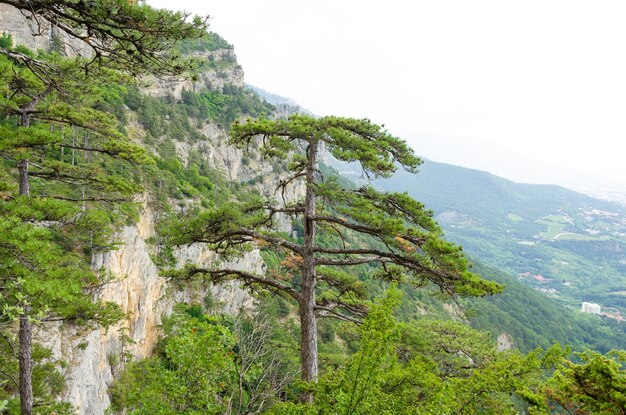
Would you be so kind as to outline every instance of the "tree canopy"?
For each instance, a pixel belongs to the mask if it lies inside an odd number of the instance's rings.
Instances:
[[[228,255],[257,247],[273,250],[283,257],[279,269],[270,269],[262,276],[245,271],[219,268],[201,269],[192,266],[182,272],[187,275],[206,274],[214,281],[236,278],[251,287],[260,287],[294,300],[299,306],[301,330],[301,356],[303,379],[310,381],[317,377],[317,317],[329,317],[357,321],[367,313],[367,290],[354,274],[345,270],[361,265],[369,265],[371,277],[417,285],[433,284],[447,295],[485,295],[499,292],[503,288],[496,283],[484,280],[472,273],[460,247],[445,241],[441,230],[425,207],[405,194],[380,192],[370,186],[355,189],[341,186],[336,178],[323,176],[319,168],[320,150],[324,147],[339,160],[359,162],[367,176],[384,176],[392,174],[399,165],[414,172],[420,161],[404,142],[370,121],[335,117],[315,118],[297,115],[285,120],[258,119],[234,124],[231,131],[231,142],[243,149],[256,148],[266,158],[282,163],[285,172],[277,190],[282,192],[289,186],[303,185],[304,198],[286,203],[252,196],[246,201],[234,201],[219,207],[194,214],[170,226],[167,232],[173,244],[200,242],[207,243],[218,252]],[[277,224],[278,214],[291,220],[297,235],[287,238]]]
[[[179,75],[193,67],[192,59],[182,59],[175,51],[174,45],[182,39],[193,39],[207,36],[208,18],[194,17],[184,13],[155,9],[147,5],[127,0],[105,0],[85,1],[63,0],[51,2],[44,0],[2,0],[0,3],[12,6],[19,10],[32,24],[34,35],[41,35],[48,32],[54,28],[65,36],[62,40],[68,48],[73,48],[72,54],[87,58],[82,64],[83,69],[97,68],[104,66],[122,70],[135,76],[145,74],[161,76]],[[5,49],[2,53],[14,59],[19,59],[27,63],[33,71],[46,73],[49,64],[17,51]]]

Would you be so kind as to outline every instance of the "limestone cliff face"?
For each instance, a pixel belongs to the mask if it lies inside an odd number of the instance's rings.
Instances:
[[[57,30],[39,19],[35,19],[31,14],[26,12],[22,13],[10,5],[0,4],[0,34],[7,34],[12,36],[14,44],[20,44],[34,50],[50,50],[55,36],[61,41],[57,45],[62,48],[62,52],[69,54],[76,54],[87,55],[91,53],[85,44],[76,39],[61,35]]]
[[[93,268],[103,270],[111,274],[111,281],[102,288],[98,295],[99,300],[116,302],[128,316],[118,325],[105,329],[78,332],[76,328],[66,325],[55,325],[42,330],[39,337],[41,342],[52,349],[55,358],[67,363],[64,373],[68,383],[66,397],[75,407],[79,414],[102,414],[109,405],[108,387],[125,362],[150,356],[159,337],[162,318],[170,313],[174,305],[179,302],[202,302],[208,290],[225,312],[234,314],[243,309],[251,309],[255,300],[235,283],[206,287],[198,287],[181,291],[169,286],[165,280],[158,276],[158,271],[149,254],[150,250],[146,240],[154,234],[154,213],[148,208],[143,208],[140,220],[136,225],[123,228],[116,239],[122,244],[119,249],[96,255],[93,259]],[[217,260],[216,255],[200,244],[177,250],[174,255],[181,266],[190,261],[202,266],[209,266]],[[262,273],[264,265],[258,251],[253,251],[227,266]]]
[[[203,52],[198,52],[191,55],[197,57],[205,59],[211,62],[228,62],[232,64],[221,65],[219,69],[204,71],[198,74],[198,79],[192,81],[191,79],[181,80],[167,80],[151,78],[146,80],[146,86],[144,90],[151,95],[158,97],[170,96],[179,99],[183,90],[198,92],[205,89],[216,90],[221,90],[224,86],[231,85],[237,87],[244,87],[244,74],[241,66],[236,63],[236,58],[233,49],[218,49],[218,50]]]
[[[155,235],[155,214],[144,201],[139,223],[121,229],[115,239],[121,244],[118,249],[95,255],[92,260],[93,269],[110,274],[111,281],[104,285],[97,295],[99,300],[117,302],[126,315],[126,319],[114,327],[78,332],[76,328],[66,325],[51,325],[40,331],[39,341],[52,349],[55,360],[66,362],[64,373],[68,383],[66,397],[76,408],[78,414],[102,414],[109,405],[108,387],[125,362],[150,356],[159,338],[162,318],[170,313],[175,304],[181,302],[202,303],[208,292],[225,313],[235,314],[244,309],[254,308],[254,299],[235,282],[183,289],[168,285],[167,281],[159,277],[157,268],[150,255],[152,248],[146,240]],[[217,165],[226,167],[234,180],[245,178],[250,164],[242,169],[241,152],[220,146],[213,147],[205,143],[211,149],[205,156],[214,158]],[[207,267],[220,260],[216,254],[201,244],[196,244],[178,249],[173,253],[179,266],[191,263]],[[224,266],[263,274],[265,266],[258,251],[252,251]],[[269,195],[276,185],[272,182],[259,183],[258,192]],[[271,167],[256,160],[257,173],[271,172]],[[300,198],[301,192],[297,187],[287,195],[291,198]],[[184,159],[184,149],[180,157]],[[289,223],[283,226],[288,230]]]
[[[79,333],[72,327],[57,326],[47,328],[42,332],[41,341],[53,350],[56,359],[67,362],[65,373],[68,384],[66,398],[76,407],[78,414],[102,414],[109,405],[108,387],[125,362],[149,356],[154,348],[160,335],[159,329],[163,317],[169,314],[176,303],[183,302],[202,303],[209,290],[215,302],[227,313],[235,314],[242,309],[251,309],[254,305],[254,299],[235,282],[220,285],[190,288],[183,290],[168,285],[167,281],[159,277],[157,268],[149,255],[152,249],[146,240],[155,234],[155,223],[156,213],[149,209],[148,196],[144,195],[144,206],[137,224],[120,229],[116,239],[120,244],[119,249],[96,255],[92,260],[93,269],[110,273],[112,281],[102,287],[97,296],[100,300],[116,302],[128,316],[123,322],[114,327]],[[267,196],[273,195],[280,172],[274,172],[272,166],[257,158],[251,157],[246,162],[242,151],[227,146],[227,134],[217,126],[206,122],[201,129],[208,139],[197,143],[176,142],[177,152],[182,162],[186,165],[189,152],[193,149],[200,150],[204,157],[216,168],[222,171],[231,181],[244,182],[261,175],[266,179],[255,184],[251,190]],[[199,243],[174,251],[179,266],[189,263],[207,267],[219,260],[215,253]],[[258,251],[253,251],[226,266],[262,274],[265,266]],[[294,186],[286,195],[286,201],[300,198],[304,191],[300,186]],[[282,227],[289,231],[289,222],[283,221]]]
[[[141,195],[142,207],[139,223],[119,229],[115,239],[120,244],[118,249],[98,254],[92,258],[92,269],[109,274],[111,279],[95,294],[99,300],[117,302],[127,317],[115,327],[82,330],[67,324],[48,324],[37,331],[35,339],[52,350],[54,359],[65,363],[62,369],[68,384],[65,398],[74,405],[78,414],[103,414],[109,405],[108,387],[127,361],[148,357],[152,352],[159,337],[162,318],[170,313],[177,302],[192,302],[201,303],[209,292],[223,311],[231,314],[254,307],[254,299],[235,282],[183,289],[171,286],[158,275],[158,270],[151,257],[152,248],[147,241],[154,235],[157,213],[150,208],[149,195]],[[183,140],[175,143],[177,153],[183,164],[187,164],[190,152],[197,149],[214,168],[222,171],[230,181],[243,183],[256,179],[250,189],[272,198],[282,173],[256,156],[244,156],[243,152],[228,146],[226,132],[213,123],[205,122],[199,128],[206,140],[191,143]],[[159,97],[169,96],[179,98],[183,90],[220,89],[227,85],[243,87],[243,72],[237,63],[231,48],[202,53],[212,61],[226,60],[232,65],[217,65],[220,69],[209,70],[199,75],[198,80],[168,81],[149,79],[145,82],[144,92]],[[0,33],[11,33],[14,43],[47,50],[50,46],[51,31],[44,31],[38,36],[33,36],[33,22],[9,6],[0,5]],[[197,244],[174,251],[179,266],[190,263],[208,267],[220,259],[203,245]],[[226,266],[262,274],[265,266],[258,251],[253,251]],[[298,199],[304,194],[302,186],[294,185],[284,195],[286,201]],[[128,128],[139,140],[143,134],[139,125],[135,123]],[[290,230],[289,222],[283,219],[282,228]]]

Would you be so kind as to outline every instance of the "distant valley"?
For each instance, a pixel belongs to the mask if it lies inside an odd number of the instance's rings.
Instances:
[[[616,203],[593,198],[558,186],[516,183],[485,172],[426,160],[417,175],[400,170],[392,178],[375,180],[374,185],[388,191],[406,192],[430,208],[449,239],[461,245],[471,258],[479,262],[477,269],[484,277],[498,280],[506,285],[509,293],[487,301],[497,306],[478,306],[486,316],[481,316],[481,328],[491,330],[515,329],[521,327],[535,331],[541,337],[557,328],[546,328],[560,318],[573,332],[575,324],[610,327],[612,334],[624,337],[624,323],[620,321],[626,313],[626,207]],[[330,161],[342,175],[358,183],[366,183],[357,165]],[[582,301],[601,304],[603,316],[583,316],[580,310]],[[508,315],[498,322],[487,322],[503,312]],[[518,316],[533,309],[531,320]],[[600,335],[591,335],[586,341],[595,342]],[[624,348],[624,339],[614,338]],[[551,301],[555,306],[550,306],[541,297]],[[527,342],[536,345],[537,338]],[[513,318],[519,321],[502,323]],[[552,341],[564,341],[554,337]]]
[[[626,245],[623,240],[626,233],[626,208],[618,204],[589,197],[557,186],[518,184],[484,172],[434,162],[426,161],[417,175],[401,171],[390,179],[377,181],[376,185],[387,190],[408,192],[434,210],[436,218],[446,231],[449,237],[464,246],[468,253],[518,277],[523,282],[566,304],[579,307],[581,301],[595,301],[606,307],[626,308]]]

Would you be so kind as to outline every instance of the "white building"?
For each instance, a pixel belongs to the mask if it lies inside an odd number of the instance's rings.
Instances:
[[[601,306],[598,304],[594,303],[582,302],[582,304],[581,311],[586,313],[597,314],[601,314]]]

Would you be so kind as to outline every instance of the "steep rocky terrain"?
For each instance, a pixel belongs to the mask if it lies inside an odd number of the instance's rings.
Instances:
[[[40,20],[34,18],[28,14],[23,14],[11,6],[4,4],[0,4],[0,33],[11,35],[15,43],[23,45],[33,50],[43,49],[44,50],[49,50],[53,48],[55,38],[61,39],[60,31],[50,27]],[[87,55],[88,51],[80,41],[64,37],[58,44],[63,46],[59,52],[68,53],[83,53]]]
[[[91,259],[92,269],[109,278],[94,294],[101,300],[117,303],[126,317],[114,327],[80,329],[70,324],[48,323],[37,331],[37,341],[48,347],[68,385],[63,396],[81,414],[104,414],[111,403],[109,386],[123,374],[126,363],[151,356],[161,338],[163,322],[177,303],[213,304],[229,315],[255,308],[255,298],[234,282],[215,285],[195,281],[182,287],[159,276],[159,268],[164,262],[178,266],[193,264],[206,268],[224,261],[201,243],[180,247],[164,255],[160,250],[158,226],[167,214],[192,211],[197,206],[207,207],[215,200],[225,201],[249,191],[286,202],[302,198],[303,188],[296,183],[281,195],[275,194],[284,166],[265,162],[255,152],[245,153],[229,145],[226,129],[230,122],[242,117],[270,112],[278,118],[305,111],[293,102],[257,89],[258,94],[276,107],[263,102],[245,86],[243,70],[237,63],[233,48],[220,38],[210,45],[187,45],[185,52],[204,60],[205,64],[189,78],[180,80],[143,79],[138,87],[128,87],[116,103],[107,102],[130,140],[143,146],[155,157],[156,163],[144,172],[145,190],[136,196],[138,208],[137,221],[117,229],[114,238],[117,249],[96,252]],[[578,316],[571,310],[556,304],[543,294],[494,269],[475,263],[475,272],[508,286],[505,294],[486,299],[448,304],[418,289],[403,287],[405,299],[397,314],[402,318],[429,315],[466,322],[493,333],[499,350],[515,348],[528,351],[539,345],[547,347],[556,340],[581,348],[592,346],[605,352],[621,341],[613,326],[597,326],[596,316]],[[415,197],[434,209],[439,220],[452,238],[469,231],[468,239],[458,238],[476,258],[490,259],[472,245],[479,229],[492,236],[494,223],[504,222],[504,237],[488,250],[493,253],[508,243],[526,251],[532,246],[558,242],[565,235],[581,237],[574,229],[555,234],[554,241],[546,240],[544,225],[548,218],[559,231],[567,226],[563,221],[573,215],[556,218],[548,215],[561,212],[542,212],[536,217],[523,213],[537,206],[546,208],[547,203],[526,203],[530,193],[525,187],[514,194],[525,210],[507,206],[501,213],[485,209],[499,206],[492,199],[504,186],[466,186],[456,189],[448,183],[455,176],[449,172],[428,175],[428,163],[419,177],[423,180]],[[53,28],[41,28],[41,34],[33,37],[36,22],[0,4],[0,33],[10,34],[14,42],[33,49],[54,50],[65,54],[88,53],[75,40],[58,37]],[[336,334],[336,326],[326,325],[321,327],[324,358],[334,361],[349,344],[350,333]],[[255,250],[229,263],[227,267],[259,273],[277,260]],[[347,166],[334,165],[345,178],[359,180]],[[475,188],[486,189],[484,201],[468,204],[469,196],[481,195]],[[512,227],[533,231],[525,238],[513,236]],[[480,210],[474,219],[461,209],[470,206]],[[281,227],[286,232],[296,234],[289,221],[281,220]],[[333,164],[329,154],[324,147],[320,151],[325,164]],[[281,312],[286,316],[294,316],[287,303]],[[513,268],[491,263],[510,272]],[[433,196],[423,191],[432,188]],[[463,180],[452,180],[459,186]]]
[[[119,304],[126,317],[120,324],[106,329],[80,330],[68,324],[48,323],[37,340],[52,350],[54,359],[64,363],[62,370],[67,382],[66,397],[79,414],[102,414],[109,405],[108,387],[125,362],[150,355],[159,337],[162,317],[168,315],[176,303],[181,301],[202,302],[209,291],[216,303],[221,305],[224,312],[235,314],[241,309],[250,309],[254,304],[254,299],[234,282],[217,286],[207,285],[184,289],[173,286],[159,276],[158,268],[154,261],[154,247],[149,243],[155,235],[155,226],[160,213],[151,202],[153,195],[147,193],[136,196],[141,208],[138,222],[118,230],[115,239],[119,244],[117,249],[97,254],[92,259],[92,269],[108,274],[111,278],[96,294],[102,300]],[[190,153],[201,154],[203,161],[225,176],[228,181],[236,183],[248,183],[248,189],[267,196],[273,195],[280,175],[276,168],[258,158],[244,156],[242,151],[229,146],[227,134],[223,127],[214,122],[206,121],[193,125],[202,140],[189,140],[184,137],[173,138],[176,154],[182,166],[188,166]],[[141,93],[154,97],[177,101],[185,90],[197,93],[244,87],[243,72],[237,62],[232,47],[191,53],[212,63],[201,70],[195,80],[166,80],[148,79],[142,82]],[[10,34],[14,42],[35,49],[50,50],[55,32],[43,26],[40,31],[34,20],[28,18],[9,6],[0,5],[0,33]],[[174,250],[173,257],[179,266],[191,263],[206,267],[220,259],[204,246],[196,244]],[[264,264],[257,250],[253,251],[229,264],[231,268],[262,272]],[[148,134],[132,112],[127,111],[128,121],[126,128],[131,139],[141,142]],[[80,44],[75,40],[64,38],[65,54],[82,50]],[[286,201],[300,197],[301,189],[293,185],[284,196]],[[178,209],[194,202],[188,198],[184,203],[178,202]],[[285,230],[289,230],[289,223],[284,223]]]

